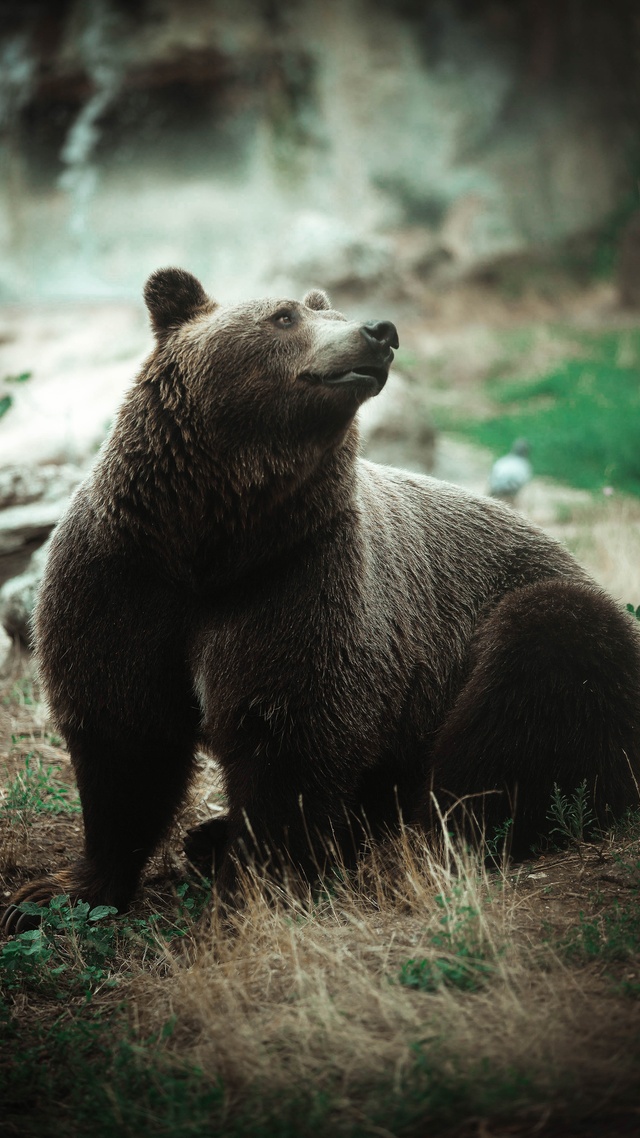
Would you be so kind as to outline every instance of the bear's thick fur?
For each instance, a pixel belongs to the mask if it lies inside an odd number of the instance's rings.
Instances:
[[[196,747],[220,759],[228,798],[228,817],[193,832],[187,847],[194,861],[216,854],[221,891],[232,893],[237,862],[255,853],[313,876],[336,848],[351,857],[361,825],[375,835],[399,820],[430,828],[433,791],[445,808],[459,796],[476,795],[475,805],[490,826],[515,813],[513,851],[524,855],[544,826],[554,781],[569,793],[585,779],[603,825],[636,801],[640,767],[640,651],[635,625],[584,573],[566,550],[501,503],[472,496],[453,486],[359,460],[355,412],[384,385],[398,336],[392,323],[348,323],[318,290],[301,302],[262,300],[225,308],[211,301],[192,275],[172,268],[154,273],[144,290],[157,340],[94,467],[55,533],[37,610],[36,633],[40,674],[74,762],[84,813],[85,855],[66,871],[26,886],[13,899],[44,901],[58,891],[122,909],[130,902],[147,858],[170,826],[190,781]],[[5,924],[14,929],[20,917],[12,907]]]

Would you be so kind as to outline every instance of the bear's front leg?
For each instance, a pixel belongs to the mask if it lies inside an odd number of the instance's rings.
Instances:
[[[55,894],[68,894],[72,902],[83,900],[94,906],[99,904],[112,905],[121,911],[127,908],[136,890],[143,866],[166,833],[184,796],[192,768],[193,746],[191,740],[176,738],[115,738],[79,733],[67,739],[78,782],[84,817],[85,847],[83,855],[67,869],[24,885],[12,898],[2,920],[5,933],[16,933],[37,925],[38,917],[20,912],[18,906],[25,901],[46,904]]]

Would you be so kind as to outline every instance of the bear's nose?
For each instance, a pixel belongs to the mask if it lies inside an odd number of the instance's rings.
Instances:
[[[368,322],[361,326],[361,332],[366,340],[371,341],[395,348],[399,348],[399,340],[397,330],[394,324],[389,321],[380,321],[376,322]]]

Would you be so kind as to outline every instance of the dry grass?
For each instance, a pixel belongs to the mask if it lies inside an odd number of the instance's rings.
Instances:
[[[405,832],[399,840],[364,862],[357,879],[335,885],[330,895],[298,901],[269,897],[269,888],[249,882],[245,907],[231,919],[231,929],[214,920],[211,928],[194,936],[187,951],[166,956],[163,978],[145,975],[134,982],[140,1025],[157,1032],[173,1015],[177,1020],[170,1048],[228,1088],[231,1106],[240,1104],[256,1086],[284,1100],[310,1090],[332,1102],[332,1123],[338,1133],[366,1120],[375,1134],[376,1117],[381,1123],[395,1094],[397,1117],[419,1087],[414,1122],[431,1117],[459,1122],[480,1116],[517,1120],[527,1129],[548,1119],[607,1110],[636,1086],[639,1058],[637,1030],[627,1002],[614,996],[595,974],[575,975],[554,945],[541,942],[537,891],[519,887],[520,875],[490,874],[475,859],[448,846],[442,859],[418,836]],[[408,961],[429,961],[435,981],[423,992],[399,982]]]
[[[625,602],[640,604],[640,501],[620,496],[607,501],[597,501],[576,511],[575,521],[566,528],[563,538],[577,557],[613,596]]]
[[[176,909],[175,880],[186,880],[179,858],[179,832],[151,868],[140,903],[116,927],[134,928],[133,941],[122,940],[105,976],[89,977],[65,997],[67,1026],[95,1013],[115,1038],[134,1040],[129,1062],[138,1073],[134,1089],[122,1090],[122,1075],[109,1059],[90,1057],[92,1094],[103,1094],[104,1121],[93,1132],[106,1135],[309,1134],[394,1135],[507,1133],[574,1133],[566,1126],[592,1119],[592,1134],[624,1134],[619,1116],[635,1107],[640,1057],[636,1002],[619,993],[621,980],[638,975],[640,948],[622,961],[568,957],[564,946],[578,932],[581,911],[601,913],[630,895],[623,879],[614,885],[618,857],[639,859],[640,850],[628,839],[583,849],[580,854],[552,855],[516,869],[488,870],[476,856],[453,848],[444,825],[439,849],[409,830],[368,852],[354,875],[338,874],[322,892],[289,895],[251,875],[245,880],[243,904],[225,918],[210,904],[198,922]],[[17,833],[3,846],[5,892],[23,878],[72,858],[80,843],[77,815],[37,813],[18,819]],[[13,679],[3,707],[15,741],[7,747],[9,782],[27,753],[38,747],[59,758],[58,779],[68,781],[67,756],[51,744],[44,711],[25,673]],[[10,1021],[28,1035],[59,1032],[61,1001],[36,979],[4,995]],[[215,1107],[185,1106],[190,1124],[167,1124],[168,1098],[183,1095],[185,1078],[189,1087],[221,1088]],[[70,1135],[80,1133],[73,1088],[66,1088],[53,1129],[32,1132]],[[82,941],[67,933],[65,983],[86,972],[90,958]],[[199,790],[215,801],[215,770],[201,769]],[[142,947],[140,929],[152,930],[151,912],[162,913],[162,931]],[[29,1108],[38,1119],[47,1106],[29,1086]],[[64,1069],[55,1078],[68,1079],[70,1045],[65,1043]],[[197,819],[197,792],[182,822]]]

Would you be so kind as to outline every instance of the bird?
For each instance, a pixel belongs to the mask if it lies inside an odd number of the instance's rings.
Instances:
[[[498,458],[491,469],[489,480],[489,495],[513,505],[520,490],[532,479],[533,471],[529,456],[530,449],[528,441],[523,438],[518,438],[514,442],[509,453]]]

